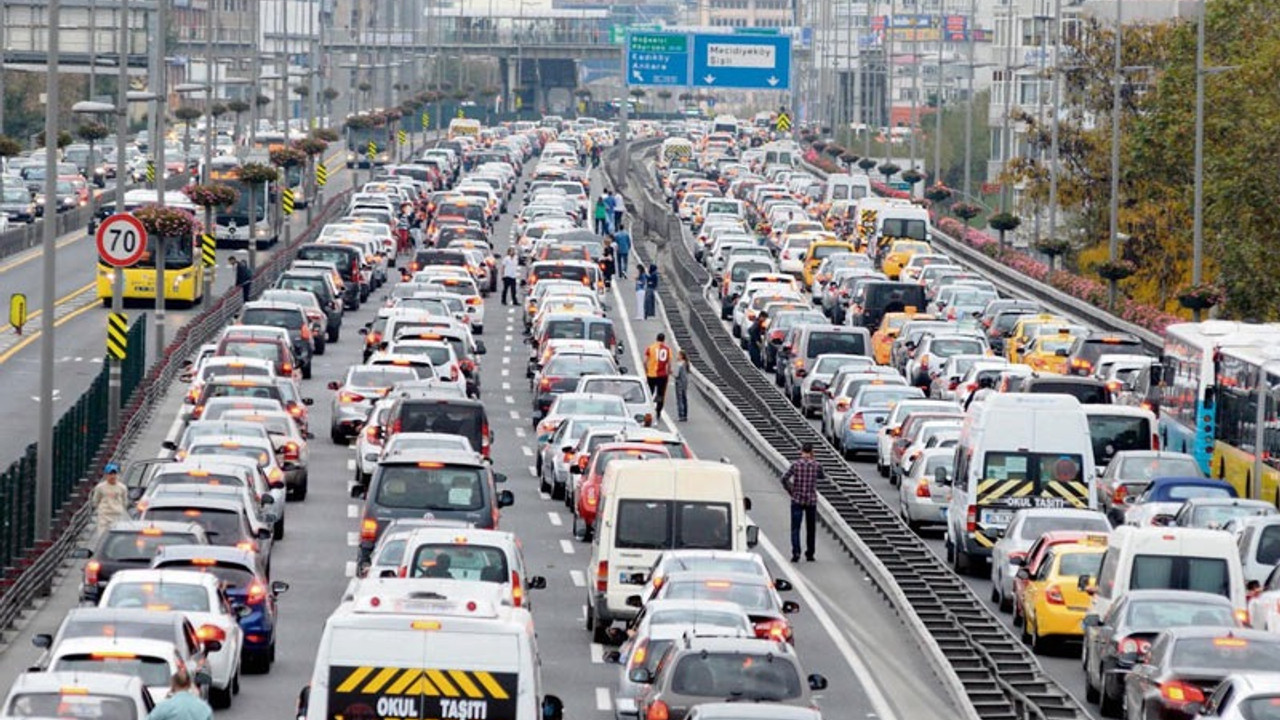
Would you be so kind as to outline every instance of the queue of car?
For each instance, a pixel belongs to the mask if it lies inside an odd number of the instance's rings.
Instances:
[[[846,459],[874,454],[878,472],[898,489],[895,500],[904,522],[919,533],[942,533],[946,562],[960,573],[991,577],[991,603],[1011,615],[1015,632],[1038,653],[1080,647],[1088,697],[1105,715],[1131,718],[1266,717],[1280,696],[1280,669],[1276,598],[1280,597],[1280,516],[1273,503],[1239,498],[1230,483],[1205,477],[1194,457],[1161,449],[1154,415],[1132,383],[1154,361],[1131,334],[1091,330],[1030,300],[1011,298],[931,245],[927,215],[912,214],[907,202],[865,197],[840,205],[809,189],[824,183],[794,164],[771,164],[761,147],[729,152],[691,132],[684,161],[658,160],[658,181],[676,208],[690,207],[689,245],[712,276],[707,298],[762,371]]]

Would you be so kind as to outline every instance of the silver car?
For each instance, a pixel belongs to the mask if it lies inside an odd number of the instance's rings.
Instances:
[[[874,359],[861,355],[831,353],[816,357],[814,366],[802,381],[800,395],[800,410],[807,417],[813,417],[821,412],[825,392],[838,371],[851,366],[862,368],[869,372],[875,364]]]
[[[1044,533],[1054,531],[1082,531],[1108,534],[1112,528],[1103,513],[1093,510],[1061,508],[1032,508],[1017,511],[992,550],[991,563],[992,601],[997,602],[1002,612],[1012,611],[1013,595],[1013,579],[1020,567],[1012,564],[1013,559],[1024,560],[1029,549]]]
[[[1204,703],[1198,703],[1201,712],[1195,715],[1196,719],[1231,720],[1263,720],[1277,716],[1277,699],[1280,695],[1280,673],[1257,671],[1228,675]]]
[[[621,397],[626,406],[628,413],[638,422],[644,422],[646,418],[653,416],[655,409],[645,379],[635,375],[593,375],[581,377],[574,392],[579,393],[592,393],[614,395]]]
[[[413,368],[390,365],[369,366],[363,365],[350,367],[344,382],[332,381],[327,386],[334,394],[331,404],[331,418],[330,437],[335,444],[346,444],[366,422],[375,402],[384,396],[398,382],[412,382],[418,380],[418,375]]]
[[[650,689],[650,685],[632,682],[630,676],[632,669],[643,667],[653,672],[666,650],[688,632],[696,630],[698,635],[715,635],[753,637],[753,629],[749,618],[738,604],[726,601],[694,600],[652,600],[641,610],[634,623],[634,633],[630,635],[618,650],[605,653],[605,660],[621,666],[615,697],[616,717],[620,719],[638,718],[638,698]]]
[[[1158,477],[1203,477],[1199,463],[1192,457],[1182,453],[1154,450],[1130,450],[1117,452],[1110,461],[1097,484],[1098,506],[1114,524],[1122,524],[1128,507],[1141,495],[1152,480]]]
[[[904,481],[899,483],[900,515],[913,531],[926,524],[946,524],[946,509],[950,501],[950,486],[937,482],[937,474],[941,469],[949,478],[953,472],[955,449],[949,447],[923,450],[912,463]]]

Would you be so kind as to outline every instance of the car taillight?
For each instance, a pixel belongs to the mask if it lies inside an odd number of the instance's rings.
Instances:
[[[246,540],[238,543],[234,546],[238,549],[251,552],[257,552],[259,548],[256,541]]]
[[[1053,605],[1065,605],[1065,601],[1060,588],[1058,585],[1051,585],[1046,589],[1045,596],[1046,602]]]
[[[807,374],[805,367],[805,358],[796,358],[793,362],[794,372],[795,376],[802,378]]]
[[[1124,638],[1117,642],[1117,650],[1119,654],[1133,653],[1139,655],[1145,654],[1150,649],[1150,642],[1146,640],[1135,638]]]
[[[298,444],[292,441],[287,441],[283,447],[283,455],[286,460],[290,460],[297,461],[299,458],[299,448]]]
[[[312,334],[310,326],[305,323],[301,326],[300,335],[303,340],[309,340],[312,338]]]
[[[753,628],[756,637],[763,639],[778,641],[788,641],[791,635],[790,627],[788,623],[782,620],[771,620],[754,623]]]
[[[378,525],[376,519],[370,518],[364,518],[361,525],[360,537],[362,541],[369,542],[373,542],[377,540]]]
[[[1092,364],[1090,361],[1083,359],[1077,358],[1071,360],[1071,366],[1073,370],[1078,371],[1079,374],[1089,374],[1092,370]]]
[[[670,713],[667,704],[661,700],[657,700],[649,707],[644,720],[670,720]]]
[[[975,532],[977,528],[977,507],[974,505],[968,505],[966,513],[966,532],[971,533]]]
[[[556,378],[547,377],[543,377],[540,381],[539,386],[540,391],[547,392],[545,391],[550,391]]]
[[[599,487],[593,483],[583,488],[583,493],[584,501],[587,507],[594,508],[598,507],[599,499]]]
[[[608,583],[609,571],[609,565],[608,561],[599,561],[596,573],[596,590],[599,592],[606,592]]]
[[[958,379],[953,379],[948,382],[948,390],[954,391],[957,387],[959,383]]]
[[[376,346],[381,340],[381,334],[377,332],[369,332],[365,337],[366,345]]]
[[[364,430],[367,443],[380,446],[382,443],[379,431],[379,427],[375,425],[369,425]]]
[[[466,304],[472,306],[479,306],[483,304],[483,302],[481,298],[477,296],[472,297],[468,297],[466,300]]]
[[[263,603],[266,598],[266,589],[261,582],[255,581],[250,585],[248,592],[248,596],[247,600],[248,604],[254,605]]]
[[[1186,682],[1174,680],[1159,684],[1161,697],[1170,704],[1182,706],[1192,703],[1204,703],[1205,699],[1203,691],[1194,685]]]
[[[196,633],[199,640],[203,642],[214,640],[221,642],[226,640],[226,636],[225,631],[218,627],[213,625],[205,624],[196,629]]]
[[[297,403],[288,403],[288,413],[295,418],[301,418],[304,412],[304,406]]]
[[[1127,496],[1127,487],[1121,484],[1117,484],[1113,490],[1112,495],[1112,505],[1123,505]]]
[[[863,431],[866,429],[864,416],[860,412],[854,414],[851,418],[849,424],[849,429],[853,431]]]
[[[355,392],[345,390],[340,392],[339,391],[338,399],[340,403],[362,402],[366,400],[365,396]]]
[[[850,399],[846,398],[842,398],[836,402],[836,410],[840,412],[845,411],[849,409],[851,403]]]
[[[918,498],[931,498],[931,493],[927,479],[922,478],[918,483],[915,490],[915,496]]]
[[[481,448],[483,457],[488,458],[490,457],[491,447],[491,442],[492,436],[487,421],[481,425]]]
[[[511,571],[512,597],[514,607],[523,607],[524,590],[521,584],[521,580],[517,571]]]
[[[281,375],[292,375],[294,369],[292,363],[286,362],[281,365]]]
[[[93,586],[98,584],[100,576],[101,565],[99,561],[91,560],[86,565],[84,571],[85,584]]]

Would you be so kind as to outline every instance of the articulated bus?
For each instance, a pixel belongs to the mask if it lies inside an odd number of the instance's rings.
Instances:
[[[1217,354],[1217,428],[1209,475],[1226,481],[1234,486],[1241,497],[1254,497],[1272,502],[1280,508],[1280,337],[1265,344],[1223,349]],[[1266,384],[1261,386],[1265,401],[1263,406],[1262,441],[1263,464],[1261,482],[1255,486],[1254,466],[1258,443],[1257,439],[1260,379]],[[1274,335],[1277,327],[1268,325]]]
[[[246,248],[252,236],[258,249],[264,249],[278,241],[282,228],[282,218],[274,199],[278,192],[277,183],[273,182],[259,184],[253,188],[253,212],[249,208],[250,198],[249,186],[238,178],[239,160],[234,157],[219,157],[212,160],[210,177],[212,182],[231,186],[239,192],[239,198],[235,206],[219,209],[214,216],[214,232],[218,247],[235,248]]]
[[[1219,415],[1217,404],[1219,389],[1217,358],[1225,350],[1263,344],[1278,331],[1276,325],[1254,325],[1224,321],[1207,321],[1200,323],[1181,323],[1168,326],[1159,363],[1159,382],[1153,382],[1151,389],[1153,405],[1159,410],[1158,430],[1162,449],[1190,454],[1196,459],[1206,474],[1215,474],[1210,463],[1214,457]]]
[[[203,268],[197,235],[180,242],[169,240],[165,243],[165,252],[163,277],[166,300],[191,306],[203,298],[204,274],[214,270]],[[97,296],[105,306],[110,306],[116,272],[123,272],[123,296],[125,300],[154,300],[156,296],[156,241],[150,238],[146,252],[138,263],[128,268],[118,269],[99,262],[97,273]],[[134,190],[126,192],[124,210],[131,212],[145,206],[157,204],[157,196],[155,190]],[[165,206],[191,211],[200,219],[201,211],[180,192],[166,192]]]

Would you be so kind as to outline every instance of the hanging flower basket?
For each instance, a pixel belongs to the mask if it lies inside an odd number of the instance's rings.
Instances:
[[[839,160],[847,165],[851,165],[859,160],[860,156],[852,152],[846,151],[840,155]]]
[[[345,119],[344,125],[348,128],[355,129],[359,129],[371,127],[373,124],[372,118],[367,115],[354,115]]]
[[[912,169],[908,169],[901,174],[901,178],[903,181],[913,185],[920,182],[924,179],[924,175],[917,170]]]
[[[876,169],[887,178],[897,174],[901,168],[897,165],[891,162],[887,162],[881,165]]]
[[[309,137],[297,141],[293,144],[295,149],[307,156],[312,157],[322,154],[328,149],[329,142],[313,137]]]
[[[865,172],[869,171],[876,166],[876,160],[869,158],[864,158],[858,162],[858,166]]]
[[[978,205],[972,203],[962,202],[958,202],[952,205],[951,210],[955,216],[967,222],[978,216],[982,210]]]
[[[827,146],[826,142],[819,140],[812,142],[812,149],[819,153],[823,152]]]
[[[1132,262],[1125,260],[1119,260],[1113,262],[1109,261],[1101,263],[1096,270],[1099,276],[1109,281],[1117,282],[1132,276],[1136,271],[1136,267]]]
[[[1181,306],[1190,310],[1205,310],[1224,303],[1226,298],[1225,290],[1221,286],[1210,284],[1203,284],[1186,287],[1178,293],[1178,300]]]
[[[240,166],[237,171],[237,175],[240,180],[252,184],[258,184],[275,181],[279,178],[279,171],[275,166],[259,163],[247,163]]]
[[[1071,250],[1071,245],[1070,241],[1062,238],[1042,238],[1034,244],[1035,249],[1051,258],[1064,255]]]
[[[298,167],[306,162],[306,154],[302,151],[298,149],[290,147],[283,147],[270,150],[269,156],[272,164],[284,168]]]
[[[929,187],[924,192],[925,197],[929,200],[935,203],[943,202],[949,199],[952,195],[952,190],[939,183]]]
[[[191,212],[175,208],[148,205],[136,210],[132,213],[142,224],[149,236],[169,238],[179,238],[190,237],[201,230],[201,225]]]
[[[837,144],[828,144],[825,149],[825,153],[833,158],[837,158],[841,155],[846,152],[845,148]]]
[[[1002,212],[994,215],[989,218],[988,223],[991,228],[999,232],[1003,233],[1015,230],[1021,225],[1021,219],[1016,215],[1006,212]]]
[[[310,136],[314,139],[328,143],[337,142],[341,137],[338,132],[330,128],[317,128],[311,131]]]
[[[239,192],[233,187],[217,183],[197,184],[185,186],[182,190],[193,204],[203,208],[226,207],[234,205],[239,200]]]

